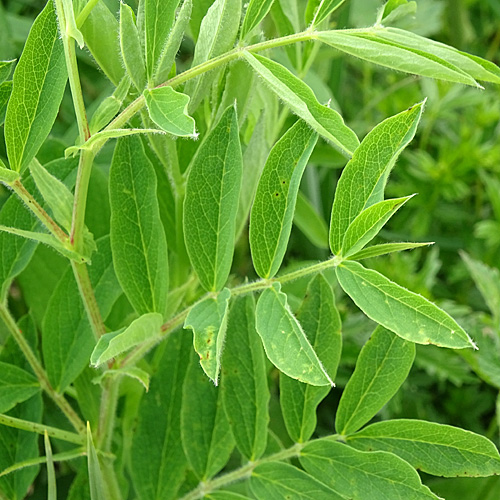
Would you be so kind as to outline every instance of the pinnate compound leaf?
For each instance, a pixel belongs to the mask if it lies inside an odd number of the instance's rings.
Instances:
[[[290,377],[309,384],[317,386],[334,385],[306,336],[300,324],[292,313],[288,305],[286,293],[281,292],[281,283],[275,283],[270,287],[265,289],[258,301],[256,309],[256,328],[262,340],[268,358],[278,369]]]
[[[258,465],[252,472],[250,483],[250,488],[257,499],[276,500],[291,498],[295,500],[342,500],[346,498],[338,494],[330,488],[302,470],[294,466],[279,462],[269,462]]]
[[[419,476],[415,469],[402,459],[390,453],[384,452],[362,452],[354,449],[347,445],[322,438],[307,445],[301,450],[300,461],[305,470],[310,474],[343,497],[355,500],[385,500],[389,499],[400,500],[410,499],[415,500],[437,498],[427,487],[422,484]]]
[[[101,336],[91,355],[90,361],[92,365],[98,366],[106,362],[131,348],[155,337],[159,336],[163,318],[161,314],[157,313],[147,313],[136,319],[127,327],[116,332],[107,333]]]
[[[333,254],[339,254],[342,248],[342,242],[348,228],[355,218],[365,209],[374,204],[383,200],[385,184],[398,156],[414,136],[423,110],[424,103],[419,103],[405,111],[385,120],[375,127],[364,139],[344,169],[337,185],[332,210],[330,226],[330,246]]]
[[[421,344],[434,344],[440,347],[459,349],[470,347],[476,348],[475,344],[466,332],[444,311],[423,297],[410,291],[391,281],[381,274],[373,270],[367,269],[357,262],[349,261],[344,261],[336,270],[337,277],[341,286],[354,302],[369,318],[395,333],[404,339]]]
[[[270,396],[267,380],[267,370],[265,362],[265,356],[260,339],[255,328],[255,302],[252,294],[243,297],[237,298],[230,309],[224,354],[223,359],[221,388],[226,414],[230,424],[237,448],[249,460],[254,461],[261,457],[265,451],[267,442],[267,430],[269,419],[268,407]]]
[[[193,0],[184,0],[184,1],[178,13],[172,29],[168,36],[159,59],[155,72],[153,80],[153,85],[158,85],[166,81],[169,75],[177,53],[180,47],[185,32],[188,27],[193,5]]]
[[[37,18],[33,24],[22,54],[14,72],[12,93],[7,108],[5,122],[5,139],[10,166],[13,170],[20,171],[29,163],[36,154],[48,135],[56,118],[66,84],[67,74],[62,43],[59,36],[53,2],[47,2],[46,6]]]
[[[232,49],[239,27],[241,12],[241,0],[215,0],[211,5],[201,23],[199,34],[195,49],[192,68],[206,61],[222,54]],[[191,96],[191,100],[189,104],[189,110],[191,114],[194,111],[204,97],[209,91],[212,83],[219,73],[218,71],[211,71],[187,82],[185,92]]]
[[[346,156],[351,157],[359,144],[357,136],[350,128],[346,126],[340,114],[336,111],[319,103],[310,87],[295,76],[282,65],[260,55],[244,51],[243,56],[254,69],[264,80],[272,91],[296,114],[325,139],[332,143],[334,147]]]
[[[127,72],[136,88],[140,91],[146,86],[146,71],[143,53],[138,31],[135,22],[135,18],[132,8],[122,2],[120,4],[120,46],[122,59]]]
[[[348,260],[356,260],[356,261],[368,258],[371,258],[392,253],[406,250],[410,250],[423,247],[428,246],[433,244],[433,242],[419,243],[412,243],[398,242],[396,243],[389,243],[376,245],[365,248],[348,257]]]
[[[187,467],[187,463],[179,437],[181,432],[181,417],[182,389],[192,350],[192,342],[189,334],[183,330],[172,333],[165,341],[165,348],[157,364],[158,368],[152,378],[149,392],[143,396],[139,409],[137,426],[132,439],[132,450],[130,456],[133,485],[139,500],[173,500],[178,498],[177,491],[184,479],[184,472]],[[205,400],[199,400],[197,405],[204,406]],[[211,385],[205,375],[199,370],[203,378]]]
[[[370,62],[396,70],[428,77],[459,83],[476,87],[480,87],[472,75],[448,60],[442,58],[443,54],[439,56],[435,55],[429,40],[422,38],[423,42],[419,48],[414,48],[397,39],[385,36],[385,30],[391,30],[396,28],[383,28],[373,27],[362,31],[354,30],[340,30],[320,32],[316,35],[319,40],[341,51]]]
[[[242,40],[245,39],[246,35],[254,29],[264,18],[268,13],[274,1],[275,0],[250,0],[245,15],[241,30],[240,37]]]
[[[188,95],[175,91],[171,86],[165,86],[143,91],[149,113],[152,120],[164,131],[176,136],[197,138],[194,119],[187,113],[188,104],[190,99]]]
[[[181,433],[184,452],[193,471],[198,478],[203,481],[212,477],[226,465],[234,446],[234,442],[224,409],[222,398],[222,392],[208,379],[196,360],[193,352],[183,386],[183,392],[181,418]]]
[[[276,143],[269,155],[260,178],[250,216],[250,244],[254,266],[258,274],[263,278],[269,278],[275,275],[279,269],[285,254],[291,230],[296,201],[302,175],[316,143],[318,136],[309,127],[306,122],[300,120],[284,134],[282,138]]]
[[[380,422],[368,426],[359,432],[347,438],[349,444],[360,450],[380,450],[394,453],[416,468],[432,475],[447,477],[465,476],[470,477],[482,477],[500,473],[500,457],[496,446],[486,437],[452,426],[418,420],[406,419]]]
[[[180,0],[143,0],[139,11],[139,15],[144,17],[138,23],[143,28],[144,46],[148,81],[150,81],[160,58],[162,51],[174,24],[176,10]]]
[[[187,180],[184,208],[184,235],[188,255],[202,285],[208,291],[220,291],[227,280],[231,266],[234,248],[236,213],[241,185],[242,169],[242,159],[236,111],[232,105],[225,111],[220,120],[200,146],[194,159]]]
[[[322,275],[318,274],[310,281],[305,297],[297,314],[297,318],[302,326],[309,341],[332,380],[335,378],[342,348],[341,325],[340,317],[335,305],[335,298],[331,287]],[[280,374],[280,403],[286,427],[290,436],[294,441],[303,443],[310,439],[316,427],[316,408],[329,392],[330,387],[316,387],[294,380],[283,374]]]
[[[215,297],[209,297],[195,304],[190,310],[184,323],[184,328],[193,330],[193,341],[195,350],[200,358],[200,364],[206,374],[213,382],[217,387],[221,363],[222,352],[224,345],[227,323],[227,317],[228,305],[231,294],[230,289],[225,288]]]
[[[49,302],[42,325],[42,348],[45,366],[51,384],[57,391],[62,392],[68,387],[89,363],[90,357],[95,344],[95,339],[71,268],[68,268],[59,282]],[[96,242],[98,249],[93,258],[92,266],[89,266],[89,276],[101,314],[104,319],[108,316],[115,302],[122,293],[113,269],[109,237],[103,237]]]
[[[30,373],[14,365],[2,362],[0,362],[0,413],[5,413],[18,404],[28,399],[41,390],[36,378]]]
[[[354,372],[349,380],[341,397],[336,416],[335,426],[338,433],[345,435],[354,433],[376,415],[379,410],[393,397],[407,377],[412,366],[415,356],[415,344],[405,340],[388,330],[378,326],[360,352]]]
[[[365,209],[352,221],[345,234],[342,244],[342,256],[348,257],[362,250],[365,245],[375,237],[387,222],[407,201],[414,195],[406,197],[382,201],[374,204]]]
[[[166,309],[168,285],[168,271],[167,244],[164,229],[160,218],[156,188],[157,182],[154,168],[145,153],[141,140],[135,136],[129,136],[118,140],[111,165],[109,182],[111,213],[111,224],[110,233],[114,267],[119,281],[128,299],[136,311],[140,315],[150,312],[157,312],[163,315]]]
[[[93,439],[89,423],[87,421],[87,451],[88,473],[90,489],[90,500],[106,500],[108,497],[103,475],[96,450],[93,441]]]

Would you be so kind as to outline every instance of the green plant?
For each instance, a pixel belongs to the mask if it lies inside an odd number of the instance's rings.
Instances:
[[[366,425],[398,391],[412,367],[417,343],[452,349],[474,349],[474,341],[447,312],[358,261],[421,247],[428,243],[370,243],[411,196],[384,200],[384,189],[397,159],[415,135],[425,104],[420,102],[376,125],[361,142],[332,104],[321,104],[305,80],[324,45],[387,68],[477,87],[477,79],[500,84],[500,71],[495,64],[393,26],[415,11],[415,2],[392,0],[383,5],[373,26],[363,29],[330,29],[329,18],[344,2],[327,0],[303,2],[251,0],[243,14],[240,0],[206,2],[150,0],[120,4],[118,22],[104,1],[50,0],[34,22],[19,61],[0,62],[0,117],[6,106],[4,132],[8,163],[0,165],[0,180],[13,191],[0,212],[2,350],[0,354],[1,498],[23,498],[31,484],[46,485],[48,499],[56,498],[56,479],[69,478],[68,498],[116,499],[213,498],[438,498],[422,481],[415,469],[440,477],[499,475],[500,457],[494,444],[485,437],[456,427],[416,419],[394,419]],[[337,284],[377,326],[361,351],[337,407],[334,433],[314,440],[317,408],[333,387],[342,350],[341,321],[332,287]],[[329,152],[344,169],[336,186],[329,230],[318,208],[298,188],[320,136],[329,144]],[[83,93],[75,43],[86,47],[113,87],[104,99],[88,104]],[[63,140],[65,158],[50,135],[69,81],[77,128],[77,140]],[[311,263],[303,258],[283,269],[293,221],[325,258]],[[176,57],[186,32],[196,42],[191,66]],[[39,458],[37,433],[45,436],[45,454]],[[48,464],[46,480],[36,476],[42,463]],[[280,440],[280,427],[288,432],[289,447]],[[260,26],[274,37],[265,40]],[[61,464],[58,478],[53,462]]]

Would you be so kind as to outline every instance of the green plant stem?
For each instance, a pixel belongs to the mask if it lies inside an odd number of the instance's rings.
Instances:
[[[35,374],[39,382],[41,387],[61,410],[79,434],[85,435],[85,425],[68,402],[63,395],[56,392],[50,383],[47,375],[44,369],[32,350],[30,346],[22,334],[10,313],[4,304],[0,304],[0,316],[23,353]]]
[[[106,451],[110,451],[111,447],[113,433],[115,422],[116,410],[119,394],[119,388],[120,378],[114,380],[109,378],[105,380],[101,398],[98,432],[97,441],[97,448]]]
[[[64,232],[58,224],[54,221],[34,198],[24,186],[19,179],[10,184],[10,186],[17,195],[50,232],[52,234],[65,245],[68,243],[69,239],[68,235]]]
[[[0,414],[0,424],[26,431],[42,434],[46,431],[49,436],[58,439],[75,444],[83,445],[85,442],[85,437],[81,435],[42,424],[19,419],[8,415]]]
[[[211,480],[200,483],[197,488],[193,490],[181,498],[181,500],[196,500],[203,497],[213,491],[238,481],[244,480],[250,477],[254,468],[263,463],[283,460],[299,456],[300,452],[306,444],[297,443],[289,448],[278,452],[272,455],[253,462],[249,462],[240,468],[222,475]]]
[[[269,279],[261,279],[251,283],[248,283],[231,288],[231,296],[243,295],[248,293],[261,291],[271,286],[273,282],[286,283],[337,266],[341,263],[342,259],[338,257],[333,257],[331,259],[307,266],[275,278]],[[120,367],[129,365],[133,365],[143,357],[150,349],[163,340],[174,331],[182,325],[190,310],[197,304],[206,298],[208,294],[204,294],[198,301],[177,314],[162,325],[161,331],[161,335],[138,346],[125,357],[120,364]]]
[[[76,24],[78,28],[82,28],[81,27],[85,22],[91,12],[100,0],[89,0],[85,6],[83,8],[79,14],[76,19]]]
[[[87,267],[85,263],[78,263],[71,261],[74,275],[77,282],[80,294],[96,340],[98,340],[105,332],[105,326],[101,315],[89,277]]]

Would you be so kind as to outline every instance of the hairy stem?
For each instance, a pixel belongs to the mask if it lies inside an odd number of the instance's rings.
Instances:
[[[196,500],[203,497],[211,492],[238,481],[244,480],[250,477],[254,468],[263,463],[283,460],[299,456],[301,449],[306,445],[298,443],[290,448],[283,450],[254,462],[249,462],[240,468],[222,475],[211,480],[200,483],[197,488],[193,490],[180,499],[183,500]]]
[[[0,317],[4,322],[13,337],[33,370],[42,388],[66,416],[78,433],[84,435],[86,431],[85,426],[80,418],[62,394],[57,393],[50,383],[46,372],[21,332],[7,308],[4,304],[0,304]]]

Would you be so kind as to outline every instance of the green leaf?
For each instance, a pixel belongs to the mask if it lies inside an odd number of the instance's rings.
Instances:
[[[342,116],[332,109],[319,103],[310,87],[295,76],[287,69],[278,63],[259,55],[244,51],[243,55],[246,60],[264,80],[272,91],[296,114],[306,122],[317,132],[343,154],[349,157],[352,156],[359,144],[357,136],[350,128],[345,125]]]
[[[311,26],[317,26],[337,9],[342,6],[345,0],[323,0],[315,2],[319,4],[315,11],[314,16],[311,23]]]
[[[124,76],[115,90],[113,94],[103,100],[93,114],[89,125],[91,136],[92,136],[98,132],[110,122],[120,110],[123,103],[128,94],[130,87],[130,79],[128,76]]]
[[[384,6],[379,11],[377,18],[377,24],[381,23],[386,26],[389,26],[401,19],[411,15],[415,16],[417,9],[417,4],[415,1],[401,0],[388,0]]]
[[[44,436],[44,441],[46,457],[47,467],[47,483],[48,487],[47,500],[57,500],[57,488],[55,470],[50,441],[47,431],[45,431]]]
[[[89,363],[90,357],[96,341],[92,332],[82,300],[71,268],[68,268],[58,284],[51,298],[46,311],[42,327],[42,347],[45,366],[51,384],[57,391],[62,392],[68,387]],[[105,319],[109,314],[115,302],[122,293],[113,269],[110,246],[109,237],[104,237],[97,241],[98,250],[94,256],[92,264],[89,268],[89,275],[101,315]]]
[[[392,216],[410,199],[415,195],[411,195],[406,197],[382,201],[370,206],[362,211],[352,222],[349,226],[345,234],[343,239],[341,252],[344,257],[348,257],[362,250],[368,242],[373,239]]]
[[[83,34],[86,45],[98,65],[113,84],[117,86],[122,79],[125,72],[122,66],[122,61],[120,53],[119,38],[119,24],[115,16],[110,11],[105,2],[99,0],[92,9],[89,15],[80,29]]]
[[[388,330],[378,326],[359,354],[354,372],[349,380],[341,397],[336,416],[335,425],[337,432],[343,435],[352,434],[373,418],[394,395],[406,379],[412,366],[415,356],[415,344],[404,340]]]
[[[120,6],[120,40],[121,56],[128,74],[136,88],[141,92],[146,85],[146,69],[143,54],[143,49],[140,41],[139,34],[135,22],[135,18],[133,10],[127,5],[121,1]]]
[[[229,491],[223,491],[219,490],[208,494],[203,497],[204,499],[211,500],[251,500],[250,497],[245,496]]]
[[[206,376],[196,361],[193,353],[183,385],[183,393],[181,417],[181,432],[183,448],[189,463],[196,476],[202,481],[211,478],[225,466],[234,447],[234,442],[224,409],[222,398],[222,393]]]
[[[496,268],[491,267],[477,260],[473,259],[467,254],[464,252],[460,253],[462,259],[466,265],[477,287],[491,312],[496,318],[500,318],[500,271]]]
[[[134,320],[129,326],[116,332],[107,333],[101,336],[91,355],[90,361],[92,365],[96,367],[106,362],[131,348],[155,337],[159,336],[163,318],[161,314],[157,313],[147,313]]]
[[[318,137],[308,126],[305,121],[300,120],[288,130],[272,149],[267,160],[260,178],[250,216],[250,244],[254,266],[258,274],[263,278],[270,278],[277,273],[284,257],[291,231],[296,199],[303,173]]]
[[[5,413],[16,405],[28,399],[41,390],[36,378],[26,371],[14,365],[2,362],[0,362],[0,413]]]
[[[52,212],[56,221],[66,230],[70,232],[71,226],[74,197],[70,190],[59,180],[48,172],[35,158],[30,164],[30,171],[38,189]]]
[[[401,500],[410,499],[415,500],[437,498],[426,486],[422,485],[419,475],[413,467],[395,455],[384,452],[361,452],[341,443],[321,439],[307,445],[302,449],[299,460],[306,471],[320,481],[337,492],[340,496],[354,500],[379,500],[396,499]]]
[[[4,61],[0,61],[0,84],[5,82],[9,77],[16,62],[15,58],[14,60]]]
[[[191,166],[187,181],[184,205],[184,235],[188,255],[202,285],[207,291],[220,291],[227,280],[231,266],[234,247],[236,212],[241,184],[242,168],[242,161],[236,112],[235,108],[231,106],[225,111],[220,120],[205,139],[199,148]]]
[[[167,42],[169,35],[174,24],[176,10],[180,0],[142,0],[142,4],[139,10],[139,16],[143,15],[143,19],[139,21],[139,25],[143,24],[144,47],[148,82],[151,82],[164,47]]]
[[[281,291],[281,286],[278,282],[265,289],[258,301],[256,311],[256,328],[262,340],[268,358],[278,369],[290,377],[315,386],[334,385],[331,379],[308,340],[300,324],[291,312],[287,302],[287,295]]]
[[[125,376],[136,380],[141,383],[141,384],[147,392],[149,390],[150,376],[147,372],[135,366],[124,366],[124,367],[116,369],[107,370],[99,376],[94,378],[91,382],[97,385],[102,383],[104,379],[109,377],[114,378],[119,378]]]
[[[255,461],[264,454],[267,442],[267,430],[269,419],[268,407],[270,396],[267,380],[267,373],[263,348],[255,328],[255,302],[252,294],[243,297],[237,298],[230,309],[224,354],[223,358],[221,390],[225,409],[238,450],[250,461]]]
[[[185,32],[188,27],[193,5],[193,0],[184,0],[184,1],[178,13],[172,29],[168,36],[158,61],[152,81],[155,86],[165,82],[168,78],[177,53],[182,42]]]
[[[87,421],[87,450],[88,472],[90,488],[90,500],[106,500],[108,497],[103,476],[94,444],[90,427],[90,425]]]
[[[466,332],[444,311],[423,297],[408,290],[398,285],[379,273],[365,268],[359,263],[345,260],[336,270],[338,280],[344,290],[364,313],[371,319],[392,331],[404,339],[421,344],[433,344],[443,347],[458,349],[470,347],[475,348],[475,344]]]
[[[402,242],[400,243],[389,243],[376,245],[365,248],[348,257],[348,260],[360,260],[368,258],[371,258],[396,252],[418,248],[434,244],[432,242],[420,243],[408,243]]]
[[[333,490],[303,471],[291,465],[278,462],[269,462],[258,465],[252,472],[250,483],[250,488],[257,499],[275,500],[290,499],[299,500],[343,500],[345,497],[339,495]]]
[[[4,123],[7,106],[12,92],[13,85],[13,81],[8,81],[0,84],[0,127]]]
[[[328,249],[328,228],[324,219],[317,211],[316,209],[300,190],[299,190],[296,203],[293,222],[304,234],[309,240],[312,243],[319,248]]]
[[[493,63],[476,56],[463,52],[444,44],[398,28],[390,27],[383,27],[375,26],[369,30],[367,36],[384,44],[384,50],[390,51],[392,46],[404,47],[408,58],[416,58],[415,54],[422,54],[429,58],[435,59],[441,64],[445,63],[455,71],[459,70],[463,74],[467,76],[472,83],[468,83],[470,85],[480,86],[472,79],[482,80],[498,84],[500,83],[500,68]],[[449,79],[442,77],[438,71],[437,74],[428,75],[433,78]],[[453,74],[451,81],[458,81]]]
[[[188,333],[182,330],[173,333],[165,339],[163,352],[157,363],[158,369],[152,378],[149,392],[143,396],[139,409],[137,426],[133,434],[132,449],[130,455],[131,465],[130,469],[135,491],[140,500],[173,500],[178,498],[177,491],[184,479],[184,472],[187,466],[180,438],[182,389],[192,350],[192,341]],[[199,400],[197,405],[202,406],[206,403]],[[201,376],[210,384],[200,369]]]
[[[215,0],[211,5],[201,23],[198,39],[196,44],[192,66],[193,67],[203,63],[232,49],[239,27],[241,12],[241,0]],[[212,84],[218,75],[220,71],[211,71],[196,78],[188,81],[185,87],[185,92],[191,96],[191,100],[189,106],[189,112],[193,113],[201,101],[209,91]]]
[[[217,387],[221,363],[222,352],[224,344],[227,324],[227,313],[229,300],[231,296],[231,291],[227,288],[225,288],[214,297],[209,297],[197,303],[190,309],[188,314],[184,323],[184,329],[192,329],[194,347],[200,358],[200,364],[206,374],[213,382]]]
[[[8,185],[12,184],[12,183],[20,178],[20,173],[9,169],[5,167],[5,165],[1,159],[0,160],[0,182],[4,183]]]
[[[56,118],[66,85],[67,75],[62,43],[59,36],[53,2],[47,2],[46,6],[33,24],[22,54],[14,72],[12,93],[7,108],[5,123],[5,139],[10,166],[14,170],[19,171],[29,164],[47,137]]]
[[[375,449],[394,453],[416,468],[432,475],[448,477],[466,476],[471,477],[482,477],[500,473],[500,457],[497,449],[493,443],[485,437],[463,429],[446,425],[418,420],[406,419],[381,422],[376,423],[347,438],[349,444],[360,450],[371,450]]]
[[[297,314],[297,318],[302,326],[311,345],[317,354],[332,381],[335,377],[340,359],[342,344],[340,317],[335,305],[335,298],[330,286],[322,275],[318,274],[309,283],[305,297]],[[280,374],[280,403],[286,427],[289,435],[296,442],[303,443],[310,439],[316,427],[316,411],[317,407],[330,391],[330,387],[316,387],[294,380],[283,374]]]
[[[150,117],[160,128],[166,132],[176,136],[189,137],[196,139],[198,136],[195,129],[195,121],[187,112],[188,104],[190,99],[188,95],[175,91],[170,85],[143,91]]]
[[[166,309],[168,285],[168,270],[167,243],[159,212],[156,189],[157,182],[154,169],[146,155],[141,140],[134,136],[118,139],[111,166],[109,180],[111,215],[111,246],[113,254],[113,261],[117,277],[128,299],[136,311],[140,315],[150,312],[158,312],[163,315]]]
[[[500,71],[497,66],[474,56],[469,55],[447,46],[396,28],[375,27],[362,30],[340,30],[320,32],[316,35],[319,40],[339,50],[370,62],[396,70],[419,75],[473,86],[480,87],[475,78],[491,81],[496,83],[500,82]]]
[[[253,30],[265,17],[268,13],[274,1],[275,0],[250,0],[245,15],[241,30],[240,37],[241,40],[244,40],[247,34]]]
[[[364,139],[344,169],[337,185],[332,210],[330,226],[330,246],[333,253],[337,254],[341,251],[343,239],[348,228],[353,221],[363,210],[376,203],[382,201],[386,181],[400,153],[412,139],[416,131],[423,109],[424,102],[411,107],[407,110],[385,120],[375,127]]]

